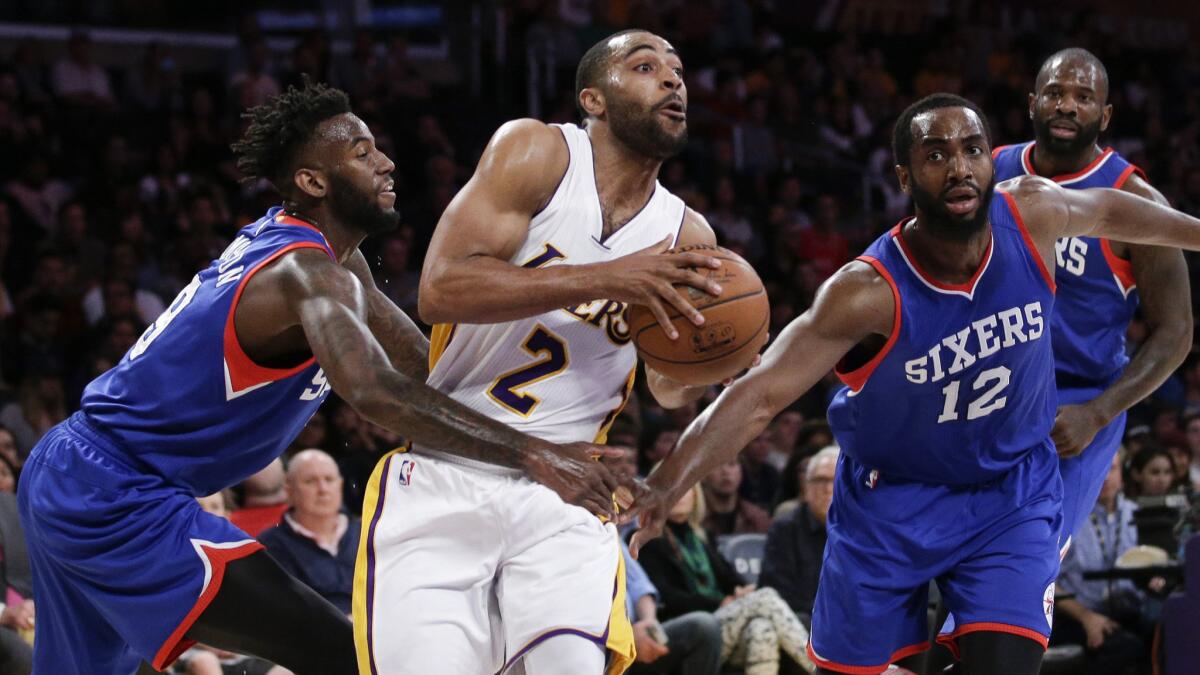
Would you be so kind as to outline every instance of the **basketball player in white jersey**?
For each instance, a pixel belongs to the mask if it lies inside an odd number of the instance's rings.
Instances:
[[[632,389],[637,360],[624,313],[628,303],[646,305],[669,328],[668,312],[679,312],[700,324],[704,319],[670,284],[681,282],[717,296],[721,288],[688,268],[720,265],[716,259],[694,253],[663,254],[670,246],[716,242],[706,221],[656,182],[660,165],[686,143],[686,93],[679,56],[666,40],[645,31],[625,31],[596,44],[580,61],[576,85],[584,127],[519,120],[502,125],[486,148],[475,173],[441,217],[424,264],[419,303],[422,318],[436,325],[431,339],[429,384],[469,407],[524,432],[551,441],[602,440]],[[634,657],[632,629],[625,615],[623,568],[614,526],[521,476],[440,453],[435,445],[416,445],[411,452],[385,457],[369,483],[354,600],[356,637],[362,674],[490,675],[499,671],[541,675],[621,673]],[[661,404],[675,408],[701,395],[704,387],[685,387],[651,372],[649,386]]]

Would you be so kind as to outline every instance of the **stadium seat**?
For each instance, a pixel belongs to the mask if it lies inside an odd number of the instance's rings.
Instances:
[[[722,556],[751,584],[756,584],[761,571],[761,564],[765,549],[766,535],[759,533],[748,533],[720,536],[717,540],[717,547]]]

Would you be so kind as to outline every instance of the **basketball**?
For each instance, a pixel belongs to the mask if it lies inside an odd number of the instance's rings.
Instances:
[[[721,268],[695,270],[721,285],[722,292],[719,297],[678,283],[675,287],[704,317],[705,323],[698,327],[672,307],[668,307],[669,316],[679,335],[676,340],[669,339],[648,308],[636,305],[630,307],[629,316],[630,332],[639,354],[650,368],[678,382],[691,385],[713,384],[734,376],[747,369],[767,339],[770,314],[767,294],[757,273],[742,257],[722,247],[709,245],[694,245],[672,249],[666,253],[693,251],[712,255],[722,261]]]

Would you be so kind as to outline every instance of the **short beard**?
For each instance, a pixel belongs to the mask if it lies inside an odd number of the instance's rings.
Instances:
[[[658,112],[652,109],[647,111],[631,101],[622,101],[614,97],[610,102],[607,111],[608,123],[614,135],[623,143],[637,153],[656,160],[663,161],[679,153],[687,143],[686,121],[679,136],[673,136],[665,131],[656,118]]]
[[[1035,116],[1034,123],[1035,138],[1038,147],[1044,149],[1055,156],[1072,157],[1083,153],[1096,144],[1100,133],[1100,119],[1089,125],[1080,125],[1079,131],[1074,139],[1065,139],[1054,137],[1051,132],[1050,123],[1056,118],[1046,119]]]
[[[966,241],[985,227],[988,222],[990,207],[996,183],[994,177],[985,189],[981,190],[979,198],[980,204],[973,216],[957,216],[949,212],[943,200],[938,196],[926,191],[914,182],[911,185],[913,203],[924,217],[922,224],[927,226],[938,238],[953,241]]]
[[[330,189],[328,193],[330,211],[338,220],[370,236],[392,231],[398,227],[401,215],[395,209],[385,210],[378,204],[378,195],[365,194],[338,173],[329,173]]]

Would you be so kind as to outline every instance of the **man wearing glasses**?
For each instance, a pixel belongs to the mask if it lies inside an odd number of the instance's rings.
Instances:
[[[833,484],[839,453],[837,446],[827,446],[809,460],[806,471],[801,506],[777,518],[769,529],[759,585],[774,588],[800,617],[805,626],[809,627],[826,541],[826,517],[833,497]]]

